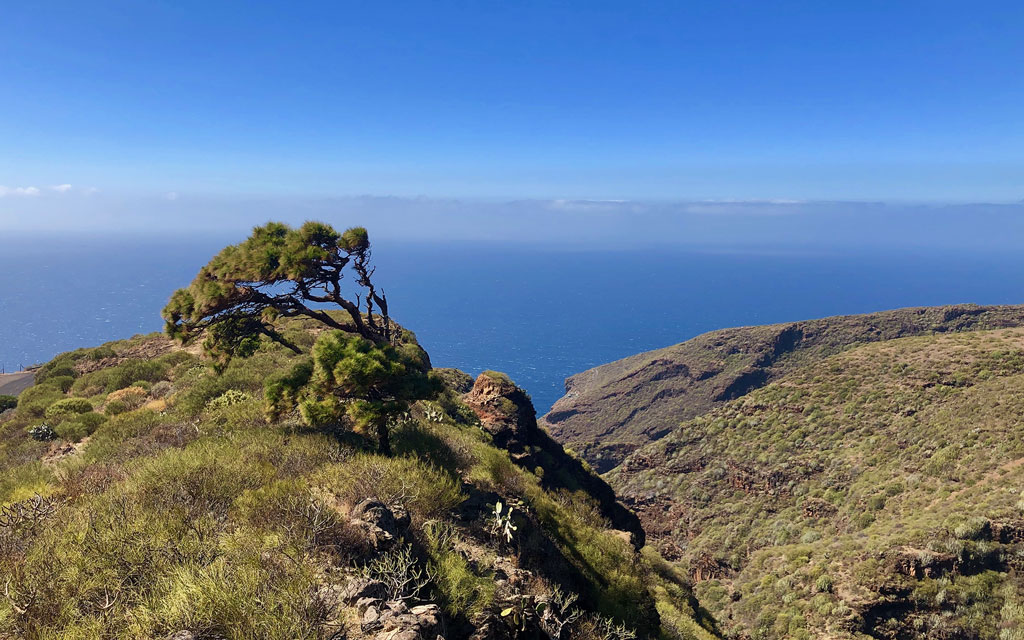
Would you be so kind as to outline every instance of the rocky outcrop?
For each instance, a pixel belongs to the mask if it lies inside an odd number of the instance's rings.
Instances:
[[[955,305],[942,307],[912,308],[862,315],[836,317],[784,324],[727,329],[704,334],[680,344],[637,355],[576,374],[566,380],[566,393],[539,422],[560,442],[577,450],[601,474],[614,468],[639,447],[661,438],[682,421],[694,418],[765,385],[801,365],[821,359],[855,345],[917,335],[1024,326],[1024,306]]]
[[[472,389],[474,382],[473,377],[466,373],[456,368],[436,368],[432,370],[432,374],[441,380],[445,386],[459,393],[467,393]]]
[[[522,454],[534,443],[539,433],[536,417],[536,413],[529,395],[502,373],[487,371],[479,375],[470,391],[463,396],[463,400],[476,414],[480,421],[481,427],[491,435],[496,445],[509,451],[514,454]]]
[[[360,625],[363,632],[369,634],[376,640],[443,640],[442,631],[442,619],[439,607],[435,603],[410,606],[402,601],[383,602],[375,600],[362,602],[360,609],[361,617]]]
[[[354,577],[336,591],[341,604],[355,607],[358,617],[358,624],[361,636],[380,640],[444,640],[442,634],[444,623],[440,608],[433,603],[412,604],[404,600],[385,600],[386,589],[383,583],[363,577]]]
[[[509,451],[514,462],[525,468],[533,470],[539,467],[544,470],[542,481],[546,489],[560,488],[575,491],[581,489],[597,500],[603,516],[616,528],[628,533],[633,543],[638,549],[645,544],[646,536],[640,521],[634,513],[621,504],[610,486],[590,470],[585,463],[571,455],[538,426],[535,410],[527,393],[510,380],[505,374],[489,371],[479,375],[471,390],[462,397],[463,402],[477,415],[482,429],[491,435],[495,444]]]

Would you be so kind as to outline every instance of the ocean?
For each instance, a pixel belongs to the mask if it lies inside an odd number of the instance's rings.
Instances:
[[[1024,302],[1024,256],[1018,253],[938,250],[796,248],[765,250],[714,248],[653,248],[641,250],[593,250],[539,246],[383,243],[375,244],[376,279],[388,294],[393,317],[415,332],[437,367],[458,367],[474,375],[487,368],[506,372],[531,394],[540,414],[562,395],[566,376],[639,352],[672,344],[713,329],[874,311],[900,307],[957,303],[1010,304]],[[235,239],[222,237],[62,237],[23,235],[0,238],[0,366],[8,371],[47,360],[59,352],[162,329],[159,313],[173,289],[186,285],[213,253]]]

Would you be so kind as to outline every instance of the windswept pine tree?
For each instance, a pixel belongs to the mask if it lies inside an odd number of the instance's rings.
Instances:
[[[320,335],[312,350],[312,361],[302,360],[288,373],[273,377],[267,384],[268,411],[277,417],[298,407],[305,423],[316,428],[348,427],[357,432],[375,433],[382,451],[390,452],[387,422],[407,410],[410,402],[431,397],[428,356],[414,341],[403,342],[392,331],[386,296],[373,285],[368,232],[360,226],[339,233],[326,223],[310,221],[295,230],[282,222],[256,227],[250,237],[240,244],[227,247],[202,268],[189,287],[175,291],[163,312],[168,335],[185,344],[204,335],[203,347],[217,367],[223,368],[233,357],[249,357],[258,349],[262,335],[302,355],[302,349],[287,338],[275,326],[283,318],[302,316],[312,318],[333,330]],[[342,280],[348,275],[357,289],[353,300],[344,296]],[[347,313],[347,323],[321,307],[333,303]]]
[[[176,290],[163,311],[167,334],[185,344],[204,334],[204,349],[222,365],[232,357],[252,354],[261,335],[282,344],[297,353],[302,352],[275,328],[275,320],[303,315],[334,329],[354,333],[374,342],[391,340],[387,298],[372,282],[371,249],[366,228],[354,227],[340,233],[325,223],[309,221],[296,230],[283,223],[273,222],[256,228],[244,242],[226,247],[201,269],[189,287]],[[335,305],[348,313],[347,322],[334,318],[322,305]],[[358,290],[347,298],[343,283],[347,275]]]

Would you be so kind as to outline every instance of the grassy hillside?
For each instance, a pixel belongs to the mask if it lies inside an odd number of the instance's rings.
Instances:
[[[542,421],[555,438],[576,450],[601,473],[614,468],[632,451],[667,434],[682,420],[693,418],[804,365],[860,344],[910,336],[1007,327],[1024,326],[1024,306],[981,307],[972,304],[943,307],[903,309],[864,315],[837,317],[783,324],[727,329],[707,333],[678,345],[643,353],[577,374],[566,381],[566,392]]]
[[[651,549],[636,550],[628,533],[616,529],[607,486],[558,447],[520,439],[515,457],[496,445],[504,434],[486,431],[463,394],[473,382],[457,371],[433,371],[444,388],[434,400],[417,402],[407,414],[391,423],[393,455],[380,455],[374,443],[344,428],[310,429],[293,414],[271,420],[265,410],[264,383],[290,369],[297,356],[265,340],[249,359],[235,359],[219,374],[194,354],[155,334],[64,354],[37,371],[37,384],[20,395],[17,408],[0,416],[0,639],[170,638],[187,639],[404,638],[511,638],[553,633],[562,638],[712,638],[710,622],[698,611],[686,581]],[[293,321],[284,334],[307,352],[315,339],[311,324]],[[516,415],[532,413],[514,403],[525,396],[510,383],[513,394],[486,399]]]
[[[684,422],[659,441],[637,450],[607,477],[625,499],[639,510],[650,540],[695,581],[697,596],[731,636],[762,638],[1024,638],[1024,494],[1024,328],[909,337],[867,344],[788,367],[767,385]]]

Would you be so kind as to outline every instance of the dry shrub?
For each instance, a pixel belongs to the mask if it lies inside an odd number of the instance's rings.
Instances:
[[[144,406],[144,408],[156,412],[164,412],[167,408],[167,404],[166,400],[162,399],[157,399],[147,402]]]
[[[99,463],[87,465],[72,465],[65,468],[60,477],[64,495],[73,500],[80,497],[99,494],[114,484],[126,478],[127,474],[122,465],[110,463]]]
[[[148,396],[148,392],[142,388],[131,386],[110,393],[107,397],[106,403],[119,402],[124,404],[128,411],[136,409],[142,406]]]

